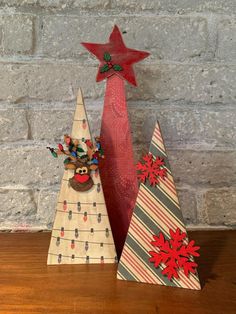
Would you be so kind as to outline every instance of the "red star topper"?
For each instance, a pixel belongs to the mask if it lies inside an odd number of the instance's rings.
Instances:
[[[121,77],[122,77],[135,86],[137,85],[132,65],[135,63],[140,61],[149,56],[148,52],[141,51],[133,49],[127,48],[124,43],[121,33],[118,27],[115,25],[111,34],[110,33],[109,42],[105,44],[85,43],[81,44],[94,55],[97,57],[100,62],[100,64],[96,79],[97,83],[98,82],[114,74],[116,74]]]

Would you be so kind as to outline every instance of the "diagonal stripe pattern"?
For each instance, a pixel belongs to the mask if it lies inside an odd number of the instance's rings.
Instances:
[[[149,183],[141,184],[139,190],[134,211],[129,228],[128,234],[126,240],[118,267],[117,275],[117,279],[170,286],[178,287],[196,290],[201,290],[199,279],[197,274],[190,274],[188,278],[184,274],[182,270],[179,270],[179,278],[170,280],[166,276],[161,273],[163,266],[156,268],[149,261],[150,256],[148,252],[154,249],[151,244],[152,236],[162,232],[167,240],[170,239],[169,230],[179,228],[182,232],[186,232],[186,229],[181,211],[174,181],[171,171],[167,156],[166,151],[161,133],[159,124],[157,121],[155,128],[149,150],[155,159],[158,156],[164,158],[167,175],[166,179],[160,179],[160,183],[155,187],[150,186]]]

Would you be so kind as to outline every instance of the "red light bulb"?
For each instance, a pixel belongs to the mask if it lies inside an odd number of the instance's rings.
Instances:
[[[86,119],[83,119],[83,121],[82,125],[83,129],[86,129],[87,126]]]
[[[63,205],[63,210],[66,211],[67,209],[67,202],[68,201],[64,200]]]
[[[87,220],[87,212],[84,212],[84,214],[83,219],[85,223]]]

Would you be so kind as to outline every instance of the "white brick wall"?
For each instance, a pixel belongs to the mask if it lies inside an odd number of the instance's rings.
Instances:
[[[119,24],[127,46],[151,52],[151,56],[136,66],[138,89],[127,86],[127,96],[136,160],[148,147],[156,117],[160,121],[180,197],[185,220],[190,227],[203,228],[236,227],[236,105],[236,31],[236,0],[189,0],[147,0],[143,1],[129,0],[70,1],[66,0],[0,0],[0,205],[0,230],[9,229],[46,229],[51,227],[54,213],[54,207],[63,169],[62,161],[53,159],[44,148],[49,144],[56,144],[62,137],[64,133],[70,131],[77,88],[82,87],[88,108],[89,117],[94,135],[99,133],[105,83],[95,83],[98,62],[80,45],[80,41],[106,42],[114,24]]]

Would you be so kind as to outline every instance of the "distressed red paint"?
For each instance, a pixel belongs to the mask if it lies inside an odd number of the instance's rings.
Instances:
[[[107,208],[118,256],[120,256],[123,248],[138,191],[138,184],[133,154],[132,142],[126,102],[124,79],[135,86],[137,85],[133,68],[133,64],[147,57],[149,53],[132,49],[126,47],[122,38],[119,28],[115,26],[109,38],[109,42],[105,44],[85,43],[81,44],[99,59],[100,63],[96,80],[100,81],[107,78],[107,82],[101,128],[101,143],[106,155],[105,161],[101,161],[99,168],[101,173],[101,179],[105,197]],[[101,69],[107,64],[109,68],[103,73]],[[120,69],[116,71],[114,65],[118,65]],[[106,60],[107,55],[111,60]]]

